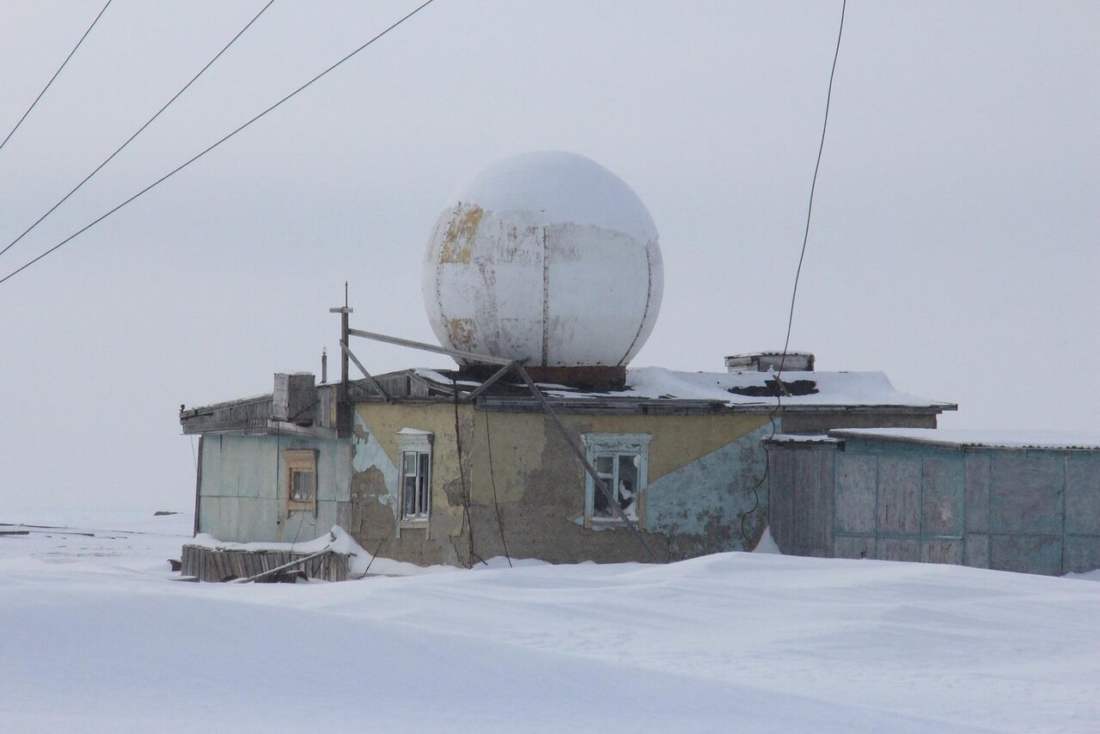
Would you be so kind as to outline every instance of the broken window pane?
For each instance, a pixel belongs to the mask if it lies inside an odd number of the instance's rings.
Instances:
[[[618,458],[618,474],[616,490],[616,498],[623,513],[627,518],[633,520],[637,520],[637,511],[636,504],[638,481],[638,468],[641,458],[633,454],[620,454]]]
[[[430,459],[429,455],[425,453],[418,454],[419,459],[418,478],[418,494],[417,513],[423,515],[427,515],[429,507],[429,463]]]
[[[430,453],[411,451],[403,453],[402,462],[402,483],[401,487],[402,497],[402,518],[411,519],[422,519],[427,518],[430,505]]]
[[[307,502],[313,499],[314,473],[310,471],[298,470],[292,470],[290,475],[291,479],[290,495],[292,500]]]
[[[614,483],[614,456],[610,455],[596,456],[595,468],[603,484],[603,488],[595,486],[593,510],[595,516],[612,517],[606,492],[613,489]]]

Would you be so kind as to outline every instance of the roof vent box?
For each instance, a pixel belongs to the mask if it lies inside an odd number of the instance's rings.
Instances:
[[[313,419],[313,410],[316,400],[315,375],[306,371],[296,373],[275,373],[274,380],[272,419],[291,422],[301,425],[309,425]]]
[[[752,371],[767,372],[771,370],[779,371],[781,362],[783,371],[802,371],[813,372],[815,367],[815,357],[812,353],[804,352],[787,352],[784,357],[784,352],[757,352],[753,353],[736,354],[725,357],[725,364],[728,372],[737,372]]]

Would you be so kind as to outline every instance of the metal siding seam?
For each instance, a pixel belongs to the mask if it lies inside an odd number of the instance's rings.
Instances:
[[[202,485],[202,471],[204,442],[205,434],[200,434],[198,445],[198,460],[196,468],[196,486],[195,505],[193,523],[193,535],[198,535],[200,531],[201,501]]]
[[[1066,545],[1067,537],[1066,533],[1067,515],[1068,472],[1068,464],[1069,452],[1064,452],[1062,465],[1063,471],[1062,494],[1061,501],[1063,506],[1060,550],[1061,548],[1060,569],[1062,574],[1067,573],[1065,560],[1066,554]]]
[[[542,347],[541,366],[547,366],[549,355],[549,340],[550,336],[549,329],[549,289],[550,267],[549,259],[550,249],[548,245],[548,227],[543,227],[542,233],[543,255],[542,269],[543,273],[542,304]]]
[[[873,523],[874,539],[874,554],[876,559],[880,557],[879,546],[879,537],[880,533],[879,522],[879,498],[881,486],[880,471],[880,457],[876,455],[875,460],[876,467],[875,474],[875,490],[874,513]]]
[[[968,479],[967,464],[968,452],[964,446],[959,454],[961,461],[962,478],[961,495],[961,527],[960,531],[961,545],[961,565],[966,566],[970,566],[967,562],[967,542],[969,533],[968,526],[968,500]]]
[[[925,472],[926,456],[921,453],[921,471],[920,486],[918,502],[918,533],[920,549],[920,560],[924,562],[924,550],[925,544],[924,521]]]

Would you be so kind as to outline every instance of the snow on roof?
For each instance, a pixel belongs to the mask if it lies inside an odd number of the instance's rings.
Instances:
[[[838,438],[832,437],[825,434],[790,434],[778,433],[766,439],[770,442],[775,443],[820,443],[837,444],[842,441]]]
[[[416,368],[412,371],[418,376],[440,385],[448,386],[452,385],[452,379],[435,370],[428,368]],[[480,381],[465,379],[459,379],[454,383],[460,386],[467,387],[476,387],[481,385]]]
[[[841,429],[830,431],[829,436],[844,438],[868,438],[959,447],[1026,449],[1100,450],[1100,432],[1078,432],[1014,430],[931,429],[911,428],[872,428],[868,429]]]
[[[729,373],[681,372],[655,367],[628,369],[627,376],[628,395],[639,397],[719,401],[731,406],[774,404],[776,399],[770,394],[759,395],[741,394],[732,391],[767,391],[769,381],[775,381],[771,372],[750,371]],[[783,396],[783,406],[882,406],[955,408],[954,404],[929,399],[897,391],[882,372],[816,372],[783,372],[783,383],[789,386],[805,382],[812,383],[811,392]]]
[[[597,399],[604,398],[720,402],[730,407],[775,405],[773,373],[755,371],[731,372],[685,372],[656,367],[627,369],[625,389],[618,390],[592,391],[558,384],[537,383],[546,395],[558,399]],[[795,372],[783,372],[782,381],[791,393],[782,397],[783,406],[857,407],[872,406],[955,409],[955,404],[912,395],[897,390],[882,372]],[[430,369],[416,369],[414,374],[444,387],[452,383],[449,377]],[[480,386],[480,381],[464,379],[457,382],[464,388]],[[505,379],[509,384],[517,382],[513,376]]]

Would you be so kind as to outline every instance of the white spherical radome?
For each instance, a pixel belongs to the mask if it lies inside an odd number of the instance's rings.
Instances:
[[[495,163],[476,177],[440,215],[428,245],[422,283],[425,306],[434,332],[444,347],[499,357],[527,360],[527,365],[552,367],[625,366],[646,341],[657,319],[663,290],[663,270],[657,230],[645,206],[625,182],[587,157],[561,151],[523,154]]]

